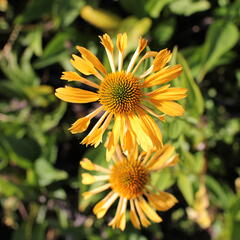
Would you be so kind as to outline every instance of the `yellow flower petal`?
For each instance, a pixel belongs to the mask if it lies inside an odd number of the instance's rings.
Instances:
[[[93,209],[94,214],[98,217],[96,218],[101,218],[105,215],[108,210],[118,197],[118,194],[117,194],[112,191],[108,194],[108,195],[95,205]]]
[[[178,201],[172,194],[164,192],[160,192],[159,190],[159,194],[157,194],[151,193],[147,194],[147,198],[152,206],[156,208],[157,210],[162,211],[166,211],[174,206]]]
[[[104,34],[103,36],[99,36],[100,40],[101,38],[101,43],[104,47],[106,51],[109,61],[112,72],[115,72],[115,67],[113,53],[114,47],[111,39],[108,34]]]
[[[86,185],[91,184],[93,184],[95,182],[108,180],[109,179],[109,175],[99,175],[95,176],[88,173],[82,173],[81,178],[82,176],[82,183]]]
[[[176,66],[167,67],[162,69],[158,72],[153,74],[146,78],[143,84],[143,87],[149,87],[157,85],[163,84],[172,80],[176,78],[181,74],[182,70],[182,66],[180,65],[174,65]]]
[[[82,179],[82,184],[87,184],[85,185],[91,184],[95,182],[95,180],[94,176],[88,173],[82,173],[81,177]]]
[[[99,60],[92,52],[85,48],[80,46],[77,46],[77,50],[82,54],[82,57],[92,63],[92,65],[102,73],[105,75],[107,74],[107,72],[105,68]]]
[[[147,162],[146,167],[151,171],[153,171],[159,169],[171,158],[173,154],[175,149],[172,145],[168,144],[165,144],[163,148],[155,153],[149,161]]]
[[[98,94],[93,92],[76,88],[74,88],[66,86],[65,88],[60,88],[56,89],[56,91],[55,95],[62,100],[67,102],[74,103],[87,103],[97,101],[99,98]]]
[[[77,120],[77,121],[73,123],[71,127],[69,129],[73,135],[74,134],[80,133],[86,130],[88,127],[90,123],[90,121],[89,117],[83,117],[85,118],[81,118]]]
[[[107,183],[107,184],[102,185],[90,191],[86,192],[85,192],[82,194],[85,199],[86,199],[96,194],[106,190],[109,188],[110,188],[111,184]]]
[[[87,170],[95,170],[95,164],[92,163],[89,159],[85,158],[81,161],[80,162],[81,167]]]
[[[124,132],[123,131],[123,129],[122,122],[123,124],[122,117],[117,114],[116,113],[115,118],[114,125],[111,132],[110,132],[106,142],[105,144],[106,150],[107,148],[106,155],[106,160],[108,161],[111,159],[113,152],[114,154],[115,148],[119,140],[120,133]]]
[[[101,119],[99,120],[98,125],[96,124],[95,126],[88,135],[89,136],[85,137],[81,143],[83,144],[90,145],[94,145],[95,149],[102,141],[102,137],[112,118],[113,114],[111,112],[107,117],[103,124],[100,128],[97,128],[99,124],[103,121],[105,116],[103,115]],[[109,114],[106,111],[105,115]]]
[[[140,36],[138,44],[138,48],[139,54],[146,48],[148,42],[149,41],[145,39],[141,37]]]
[[[134,66],[137,59],[141,52],[143,51],[147,44],[147,40],[142,38],[140,38],[139,41],[138,46],[133,55],[127,68],[127,72],[130,72]]]
[[[185,88],[171,88],[167,89],[164,91],[161,90],[161,88],[154,91],[147,95],[152,99],[155,100],[164,101],[179,100],[185,98],[187,96],[186,91],[187,93],[187,89]]]
[[[153,72],[158,71],[164,67],[170,60],[172,55],[170,51],[167,49],[163,49],[165,50],[162,50],[158,53],[153,62]]]
[[[148,218],[154,222],[161,222],[162,220],[162,218],[158,216],[158,215],[150,206],[143,197],[139,197],[139,204],[140,208],[141,208]]]
[[[162,112],[170,116],[179,116],[183,115],[185,111],[183,107],[179,104],[175,102],[171,101],[161,101],[151,100],[151,102],[153,102],[155,106],[156,107]]]
[[[120,198],[117,209],[115,216],[112,220],[108,225],[113,227],[114,228],[119,228],[122,232],[125,228],[126,224],[126,213],[125,215],[127,204],[127,199],[120,197]]]
[[[80,72],[84,74],[85,75],[90,75],[95,73],[95,69],[92,63],[89,61],[78,56],[74,54],[72,55],[73,59],[71,59],[71,62],[73,66],[74,67]]]
[[[141,229],[140,222],[135,209],[133,200],[131,198],[130,203],[130,217],[131,221],[135,228],[140,229]]]
[[[102,111],[102,107],[100,107],[98,108],[88,115],[84,117],[79,119],[75,122],[72,125],[69,129],[73,135],[74,134],[80,133],[86,130],[88,127],[90,123],[90,120],[94,117],[100,112]]]
[[[90,134],[89,134],[82,140],[81,144],[85,144],[86,146],[90,145],[93,146],[94,144],[95,149],[102,141],[103,129],[101,128],[99,128],[97,129]]]
[[[139,218],[141,223],[144,227],[148,227],[151,223],[150,222],[146,217],[141,208],[139,205],[139,203],[138,199],[134,199],[134,201],[138,215],[139,215]]]
[[[63,72],[63,76],[62,74],[61,79],[71,81],[77,81],[87,85],[98,89],[99,87],[99,85],[90,81],[85,78],[81,77],[80,75],[75,72]]]
[[[108,173],[106,174],[110,173],[110,170],[95,164],[90,161],[89,159],[85,158],[81,161],[80,162],[81,167],[87,170],[91,170],[98,171],[105,173]]]
[[[136,137],[136,139],[137,141],[144,151],[149,151],[154,148],[154,146],[152,140],[148,134],[146,127],[143,122],[139,117],[134,114],[129,116],[128,117],[130,124],[131,128],[133,131]]]
[[[116,45],[119,51],[123,54],[126,48],[127,44],[127,34],[125,33],[121,34],[120,32],[117,36],[117,38]]]
[[[153,142],[153,145],[157,147],[157,148],[161,148],[163,144],[162,141],[162,135],[159,128],[152,118],[143,110],[140,108],[138,108],[138,115],[142,122],[144,126],[145,131],[150,137]]]
[[[99,36],[100,40],[101,38],[101,43],[106,49],[112,53],[114,48],[112,41],[108,34],[104,34],[103,36]]]

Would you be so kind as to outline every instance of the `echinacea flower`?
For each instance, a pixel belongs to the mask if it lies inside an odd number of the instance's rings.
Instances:
[[[149,151],[154,148],[162,147],[162,136],[158,126],[150,115],[162,120],[165,114],[172,116],[181,116],[184,112],[183,107],[175,101],[186,97],[186,88],[170,88],[170,84],[164,85],[150,92],[145,91],[151,87],[161,85],[169,82],[180,75],[182,69],[181,65],[165,66],[171,60],[171,52],[165,49],[158,52],[152,51],[147,51],[140,59],[140,55],[147,46],[147,40],[140,38],[138,46],[125,70],[123,67],[124,54],[127,46],[127,34],[117,34],[116,46],[118,51],[117,57],[117,68],[114,61],[115,57],[114,45],[110,37],[106,34],[100,36],[101,42],[105,49],[110,64],[111,72],[107,72],[107,70],[96,56],[84,47],[76,46],[82,57],[74,55],[71,61],[74,68],[84,75],[92,75],[97,78],[97,81],[93,81],[86,78],[75,72],[63,72],[61,79],[69,81],[76,81],[87,85],[96,90],[90,91],[68,86],[56,89],[56,96],[62,100],[73,103],[87,103],[96,101],[101,105],[88,115],[79,119],[73,123],[69,130],[74,134],[84,132],[89,126],[91,120],[99,113],[103,113],[101,117],[85,138],[83,139],[82,144],[98,146],[102,139],[104,133],[108,127],[112,119],[114,119],[114,124],[109,136],[109,140],[107,146],[109,152],[114,152],[116,144],[120,141],[123,149],[127,151],[129,147],[137,143],[141,146],[144,151]],[[152,65],[143,73],[137,74],[140,65],[148,58],[153,58]],[[162,113],[155,113],[156,110]]]
[[[157,223],[162,221],[162,218],[157,214],[156,210],[162,211],[166,211],[172,207],[178,201],[172,194],[158,190],[153,186],[151,184],[151,173],[170,166],[174,166],[178,161],[178,157],[174,152],[174,147],[168,144],[154,153],[152,152],[143,152],[138,155],[137,147],[129,156],[124,155],[118,145],[117,150],[113,155],[114,164],[108,168],[105,168],[96,164],[85,158],[80,163],[82,167],[87,170],[99,172],[101,175],[94,175],[87,173],[82,173],[82,184],[92,184],[97,182],[101,185],[91,190],[83,193],[83,197],[87,198],[104,191],[108,191],[107,195],[99,202],[94,206],[93,211],[97,218],[102,218],[117,199],[119,199],[115,216],[109,223],[110,226],[124,230],[126,223],[126,211],[129,204],[130,206],[130,219],[135,228],[141,229],[141,226],[146,227],[150,225],[152,221]]]

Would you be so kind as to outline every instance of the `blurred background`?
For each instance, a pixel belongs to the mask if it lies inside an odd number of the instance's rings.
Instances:
[[[180,240],[210,240],[240,240],[240,175],[239,128],[240,50],[239,37],[240,15],[240,1],[220,0],[79,0],[26,0],[20,1],[0,0],[0,171],[0,236],[7,240],[72,240],[85,239],[98,240],[102,239],[159,240],[175,239]],[[139,231],[133,228],[129,221],[125,231],[113,230],[106,225],[117,209],[112,208],[104,219],[97,220],[92,212],[92,207],[101,196],[85,201],[80,194],[88,188],[81,185],[79,161],[84,156],[100,164],[105,164],[105,153],[102,144],[97,149],[87,148],[79,144],[86,133],[72,136],[67,129],[75,120],[94,109],[94,104],[67,104],[54,97],[54,89],[66,84],[60,77],[62,71],[72,69],[70,62],[71,54],[76,53],[75,45],[81,45],[89,49],[108,65],[103,48],[99,42],[98,36],[108,32],[114,39],[118,32],[127,32],[129,41],[127,52],[131,55],[136,46],[138,37],[143,36],[148,39],[150,49],[156,51],[167,47],[175,52],[171,64],[179,63],[183,65],[184,71],[180,78],[172,82],[176,86],[189,88],[189,95],[182,103],[187,111],[183,117],[173,118],[168,117],[165,123],[159,123],[164,135],[165,141],[174,144],[181,160],[177,167],[165,170],[153,176],[152,181],[159,188],[173,193],[180,202],[169,211],[160,214],[164,221]]]

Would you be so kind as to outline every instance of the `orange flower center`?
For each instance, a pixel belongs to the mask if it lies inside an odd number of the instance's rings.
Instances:
[[[130,199],[135,198],[142,194],[145,186],[149,179],[149,174],[145,166],[139,161],[133,160],[124,159],[119,161],[113,166],[110,176],[110,181],[112,189],[120,195],[128,199]]]
[[[131,74],[132,73],[128,73],[121,71],[123,72],[118,72],[107,74],[105,78],[102,82],[99,89],[99,93],[100,103],[104,106],[105,110],[114,113],[128,113],[134,111],[136,107],[139,103],[142,96],[141,85],[138,79]]]

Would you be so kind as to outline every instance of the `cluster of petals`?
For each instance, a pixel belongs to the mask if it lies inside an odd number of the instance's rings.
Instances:
[[[144,152],[163,147],[161,132],[156,122],[153,118],[163,120],[165,115],[174,116],[181,116],[184,112],[183,106],[174,101],[186,98],[187,90],[183,88],[170,87],[169,82],[179,76],[182,71],[182,65],[168,66],[172,54],[167,48],[158,52],[154,51],[146,51],[143,55],[143,52],[147,45],[147,40],[142,38],[139,39],[138,45],[128,64],[124,64],[125,53],[127,46],[127,34],[117,34],[116,44],[114,45],[112,39],[106,34],[100,36],[101,42],[105,49],[109,62],[110,70],[108,73],[107,69],[95,55],[90,51],[83,47],[79,46],[77,48],[81,56],[72,55],[71,63],[78,72],[63,72],[61,79],[69,81],[75,81],[88,86],[89,90],[68,86],[58,88],[55,93],[57,97],[64,101],[72,103],[85,103],[96,102],[100,104],[95,110],[73,123],[69,130],[74,134],[80,133],[87,130],[92,119],[97,115],[101,116],[94,126],[82,141],[82,144],[97,146],[102,142],[103,134],[108,129],[111,122],[113,121],[112,128],[108,135],[107,141],[105,145],[107,149],[107,159],[109,160],[114,152],[117,144],[120,142],[123,151],[127,152],[136,145],[140,145]],[[150,67],[141,73],[139,67],[148,59],[152,59],[152,63]],[[91,75],[91,80],[87,77]]]
[[[114,164],[107,168],[101,166],[94,163],[85,157],[80,163],[81,167],[86,170],[95,172],[95,174],[85,173],[87,172],[82,173],[82,184],[94,184],[98,183],[98,187],[93,188],[89,191],[83,193],[84,198],[88,198],[104,191],[108,191],[105,197],[94,206],[93,211],[97,218],[102,218],[118,198],[117,209],[115,215],[109,223],[110,226],[124,230],[126,226],[126,214],[128,206],[130,207],[130,219],[133,225],[138,229],[142,227],[148,227],[151,223],[151,221],[157,223],[163,221],[156,211],[166,211],[171,208],[177,203],[177,199],[172,194],[162,191],[157,190],[151,183],[151,174],[154,172],[159,171],[167,167],[174,166],[178,161],[178,156],[175,154],[173,146],[166,144],[160,150],[153,152],[142,152],[139,154],[136,147],[127,157],[118,146],[116,151],[112,156]]]

